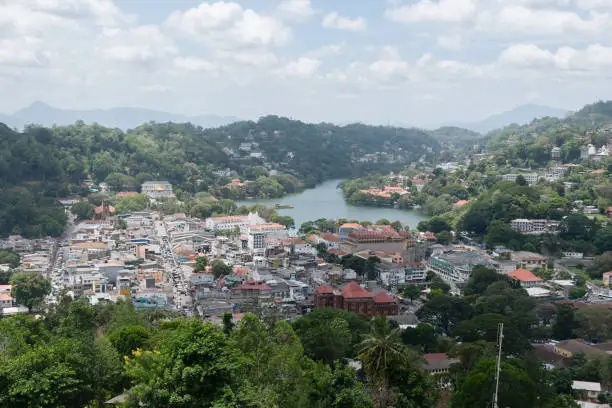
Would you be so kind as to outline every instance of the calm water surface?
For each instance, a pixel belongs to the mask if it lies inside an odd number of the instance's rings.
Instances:
[[[276,199],[256,200],[247,200],[235,202],[238,206],[245,205],[262,204],[270,206],[277,204],[294,206],[292,209],[278,209],[279,214],[291,216],[295,221],[297,228],[305,221],[313,221],[320,218],[333,219],[343,218],[364,221],[374,221],[385,218],[391,221],[398,220],[405,224],[409,225],[411,229],[415,229],[418,222],[430,218],[420,212],[413,210],[406,210],[390,208],[380,208],[350,205],[345,202],[341,190],[336,188],[341,179],[324,182],[313,189],[307,189],[300,193]]]

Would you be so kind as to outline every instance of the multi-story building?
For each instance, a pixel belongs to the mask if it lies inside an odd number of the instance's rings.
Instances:
[[[533,233],[552,232],[557,231],[560,225],[560,221],[553,220],[537,219],[515,219],[511,221],[511,228],[518,232],[525,233]]]
[[[385,291],[381,291],[375,295],[358,285],[356,282],[352,281],[343,286],[341,290],[333,290],[330,286],[323,285],[316,288],[314,296],[314,307],[324,307],[342,309],[350,312],[367,316],[384,316],[397,315],[399,311],[398,302]]]
[[[265,220],[256,213],[251,213],[244,216],[232,216],[210,217],[205,220],[206,229],[213,231],[223,231],[221,230],[230,231],[237,228],[241,231],[245,231],[249,226],[259,224],[264,224]]]
[[[257,224],[248,226],[246,230],[248,237],[248,248],[253,252],[257,254],[264,254],[267,246],[266,241],[273,237],[279,240],[287,237],[286,226],[276,223],[270,223],[266,224]]]
[[[551,159],[554,161],[559,161],[561,158],[561,148],[559,147],[553,147],[551,150]]]
[[[523,177],[526,181],[528,185],[535,185],[541,177],[536,173],[521,173],[517,174],[513,173],[514,174],[506,174],[501,176],[503,181],[510,181],[515,182],[517,178],[519,175]]]
[[[168,181],[147,181],[142,184],[141,188],[141,192],[146,195],[151,199],[157,199],[170,198],[174,197],[172,186]]]
[[[547,258],[537,253],[525,251],[515,251],[510,254],[511,261],[516,261],[520,269],[525,269],[532,270],[538,268],[542,269],[546,268],[547,264]]]
[[[491,262],[489,257],[484,253],[480,251],[458,250],[452,250],[430,258],[427,268],[437,274],[444,280],[449,282],[463,284],[468,280],[473,269],[478,265],[489,266]]]

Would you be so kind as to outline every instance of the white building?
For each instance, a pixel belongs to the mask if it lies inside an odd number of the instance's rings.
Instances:
[[[535,219],[515,219],[511,221],[511,228],[521,233],[531,233],[552,232],[557,231],[560,225],[560,221],[553,220]]]
[[[261,254],[265,253],[266,245],[266,239],[271,238],[282,239],[287,238],[286,226],[276,223],[269,223],[265,224],[261,224],[249,225],[246,229],[248,236],[248,248],[256,254]]]
[[[170,198],[174,197],[172,186],[168,181],[147,181],[142,184],[141,188],[141,192],[146,195],[151,199],[157,199]]]
[[[237,226],[241,231],[245,231],[249,226],[259,224],[265,223],[265,220],[256,213],[249,213],[248,215],[242,216],[233,216],[211,217],[207,218],[205,222],[206,229],[213,231],[219,231],[223,230],[228,231],[234,230]]]
[[[540,178],[540,176],[536,173],[524,173],[516,174],[512,173],[514,174],[506,174],[501,176],[503,181],[509,181],[516,182],[516,180],[519,175],[523,177],[526,181],[528,185],[533,185],[537,184],[537,183]]]

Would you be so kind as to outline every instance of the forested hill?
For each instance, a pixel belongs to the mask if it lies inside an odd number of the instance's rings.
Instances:
[[[80,186],[89,175],[97,182],[108,181],[109,174],[121,180],[120,187],[132,191],[143,181],[155,179],[169,180],[179,191],[191,194],[212,189],[228,181],[216,170],[231,171],[246,179],[258,178],[262,171],[266,174],[293,175],[308,187],[326,179],[348,176],[369,170],[385,170],[390,166],[437,154],[441,145],[421,130],[359,125],[337,126],[330,124],[310,124],[275,116],[266,116],[256,122],[244,121],[213,129],[205,129],[191,124],[165,123],[148,123],[128,131],[79,122],[73,125],[48,128],[31,125],[19,133],[0,123],[0,192],[4,198],[0,202],[0,235],[19,233],[30,236],[60,233],[64,222],[61,210],[52,206],[54,198],[76,193],[87,193]]]
[[[437,153],[440,148],[439,143],[422,130],[355,124],[340,126],[325,123],[311,124],[276,116],[265,116],[254,122],[250,121],[238,122],[219,128],[204,130],[204,138],[230,150],[232,155],[241,155],[241,146],[248,148],[248,152],[261,152],[268,163],[278,170],[292,174],[305,181],[306,185],[312,185],[325,179],[349,176],[359,172],[367,164],[378,164],[415,161],[424,155]]]
[[[549,117],[535,120],[529,124],[521,126],[515,125],[508,126],[489,133],[486,137],[489,152],[499,153],[498,160],[508,160],[513,161],[517,164],[540,165],[545,164],[550,158],[550,148],[555,147],[561,147],[561,160],[567,163],[576,162],[580,156],[580,148],[586,144],[591,143],[598,147],[606,144],[611,135],[608,130],[612,127],[612,101],[601,101],[586,106],[562,119]]]

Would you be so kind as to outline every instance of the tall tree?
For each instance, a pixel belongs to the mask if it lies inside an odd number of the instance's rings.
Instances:
[[[42,303],[45,296],[51,293],[51,285],[50,281],[37,272],[21,272],[13,275],[11,279],[12,289],[12,294],[18,304],[26,306],[31,311],[39,307]]]

